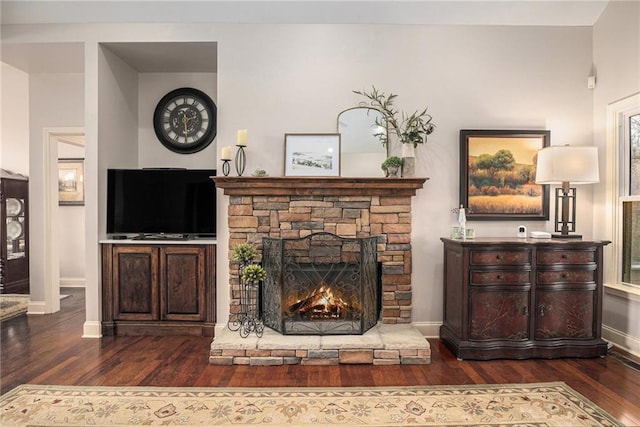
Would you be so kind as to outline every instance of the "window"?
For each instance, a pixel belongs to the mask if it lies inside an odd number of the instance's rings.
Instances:
[[[625,138],[628,147],[629,161],[629,195],[640,195],[640,113],[639,113],[628,116],[626,120],[628,127],[628,138]]]
[[[618,184],[616,189],[615,204],[617,222],[614,242],[616,255],[616,282],[627,286],[640,287],[640,94],[612,104],[612,115],[616,123],[611,130],[616,132],[612,139],[618,147],[619,158],[617,162],[617,170]]]

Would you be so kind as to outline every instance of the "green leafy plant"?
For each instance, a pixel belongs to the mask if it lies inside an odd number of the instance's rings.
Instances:
[[[353,92],[367,98],[371,106],[381,111],[385,116],[388,124],[403,144],[413,144],[414,148],[426,142],[427,138],[435,129],[435,124],[432,123],[432,116],[427,113],[427,108],[423,109],[422,111],[418,110],[410,114],[397,110],[394,105],[397,95],[392,93],[386,94],[373,86],[370,92],[353,90]],[[384,133],[379,133],[375,135],[382,141],[383,145],[387,143],[389,137]]]
[[[241,278],[246,283],[255,284],[260,281],[264,280],[266,277],[266,272],[263,267],[257,264],[251,264],[243,268]]]
[[[400,157],[396,156],[390,156],[381,164],[381,168],[384,170],[388,169],[390,167],[401,167],[402,165],[402,160]]]
[[[243,263],[250,263],[258,256],[258,252],[256,248],[252,244],[248,243],[240,243],[234,247],[232,254],[232,260]]]

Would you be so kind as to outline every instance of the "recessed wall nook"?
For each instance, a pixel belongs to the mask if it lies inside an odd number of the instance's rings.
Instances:
[[[365,363],[372,364],[405,364],[430,362],[429,342],[411,325],[412,301],[412,261],[411,238],[412,198],[423,185],[427,178],[412,178],[390,179],[384,178],[296,177],[213,177],[218,189],[222,189],[228,203],[229,251],[239,243],[250,242],[262,250],[262,238],[300,238],[314,233],[325,232],[348,238],[378,237],[377,260],[381,270],[381,307],[380,320],[376,326],[362,335],[310,336],[285,336],[266,327],[262,338],[251,335],[243,340],[237,333],[226,329],[215,337],[211,347],[210,364],[249,364],[253,365]],[[230,261],[230,314],[238,313],[240,288],[237,263]],[[221,251],[225,242],[219,242]]]

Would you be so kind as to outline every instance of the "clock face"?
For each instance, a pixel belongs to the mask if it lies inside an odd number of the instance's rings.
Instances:
[[[212,142],[216,135],[216,117],[217,109],[215,103],[204,92],[191,88],[181,88],[170,92],[161,99],[155,109],[153,122],[155,132],[161,143],[170,150],[180,153],[194,153],[202,150]]]

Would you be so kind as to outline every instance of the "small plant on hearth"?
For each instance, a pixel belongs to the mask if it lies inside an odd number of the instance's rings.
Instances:
[[[232,254],[232,260],[239,262],[243,264],[247,264],[252,263],[254,259],[258,256],[258,252],[254,245],[247,243],[240,243],[234,247]]]
[[[251,284],[256,284],[261,281],[263,281],[266,277],[266,272],[263,267],[258,264],[250,264],[243,269],[241,277],[244,283]]]

